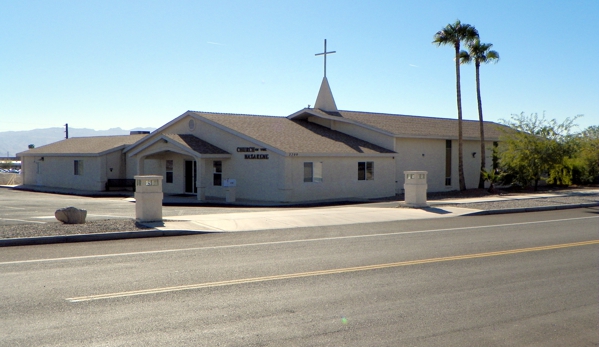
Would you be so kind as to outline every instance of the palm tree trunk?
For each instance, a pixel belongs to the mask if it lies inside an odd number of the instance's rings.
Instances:
[[[480,78],[479,74],[480,62],[476,61],[475,63],[476,81],[477,97],[479,118],[480,132],[480,138],[481,154],[480,152],[481,160],[481,165],[478,188],[483,190],[485,181],[482,173],[486,168],[486,161],[485,144],[484,129],[483,116],[481,95],[480,90]]]
[[[459,48],[459,41],[455,46],[455,53],[456,75],[457,106],[458,110],[458,160],[459,182],[459,190],[461,191],[466,190],[463,165],[463,145],[462,122],[462,114],[461,95],[460,72],[460,65],[459,54],[460,46]]]

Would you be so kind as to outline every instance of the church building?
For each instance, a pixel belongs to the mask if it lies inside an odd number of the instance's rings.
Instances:
[[[279,117],[188,111],[148,134],[78,138],[71,138],[20,153],[24,185],[99,191],[110,189],[110,182],[131,179],[136,175],[162,175],[164,194],[187,194],[196,196],[197,200],[224,199],[229,186],[235,185],[236,200],[293,203],[349,199],[370,199],[390,197],[403,192],[404,171],[428,171],[428,191],[435,192],[458,190],[458,120],[450,119],[338,110],[325,73],[314,107],[300,110],[286,117]],[[463,125],[464,170],[467,188],[477,188],[480,168],[480,153],[479,121],[464,120]],[[493,143],[499,141],[500,125],[485,121],[486,163],[491,166]]]

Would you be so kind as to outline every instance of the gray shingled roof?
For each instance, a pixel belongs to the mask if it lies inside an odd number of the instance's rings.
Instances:
[[[206,113],[196,112],[197,115],[264,143],[287,153],[316,153],[355,154],[386,154],[395,152],[365,141],[319,125],[305,121],[296,121],[283,117],[254,116],[225,114]]]
[[[166,134],[163,135],[174,141],[198,153],[203,154],[229,154],[228,152],[205,141],[200,139],[194,135],[188,134]]]
[[[148,134],[139,134],[137,135],[103,136],[89,137],[74,137],[18,153],[18,155],[49,155],[53,154],[58,155],[70,154],[77,155],[96,155],[106,153],[134,143]]]
[[[389,114],[349,111],[328,112],[317,109],[308,109],[312,112],[328,116],[340,117],[357,123],[376,128],[396,136],[450,139],[457,139],[458,135],[458,124],[457,119],[452,119]],[[463,139],[479,140],[480,136],[479,122],[472,120],[463,120]],[[498,141],[502,133],[500,129],[505,127],[495,123],[485,121],[484,125],[485,135],[485,139],[491,141]]]

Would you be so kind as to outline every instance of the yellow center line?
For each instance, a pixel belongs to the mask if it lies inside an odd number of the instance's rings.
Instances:
[[[591,240],[589,241],[543,246],[499,251],[443,257],[398,262],[382,264],[314,271],[250,278],[221,281],[187,285],[121,292],[69,298],[65,299],[70,302],[81,302],[135,296],[206,288],[280,280],[327,275],[373,270],[397,267],[413,265],[433,263],[498,256],[522,253],[542,251],[582,246],[599,244],[599,240]]]

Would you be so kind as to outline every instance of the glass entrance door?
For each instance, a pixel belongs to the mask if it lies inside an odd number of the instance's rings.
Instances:
[[[197,193],[196,179],[197,173],[197,165],[196,161],[190,161],[186,160],[185,163],[185,192],[188,193]]]

